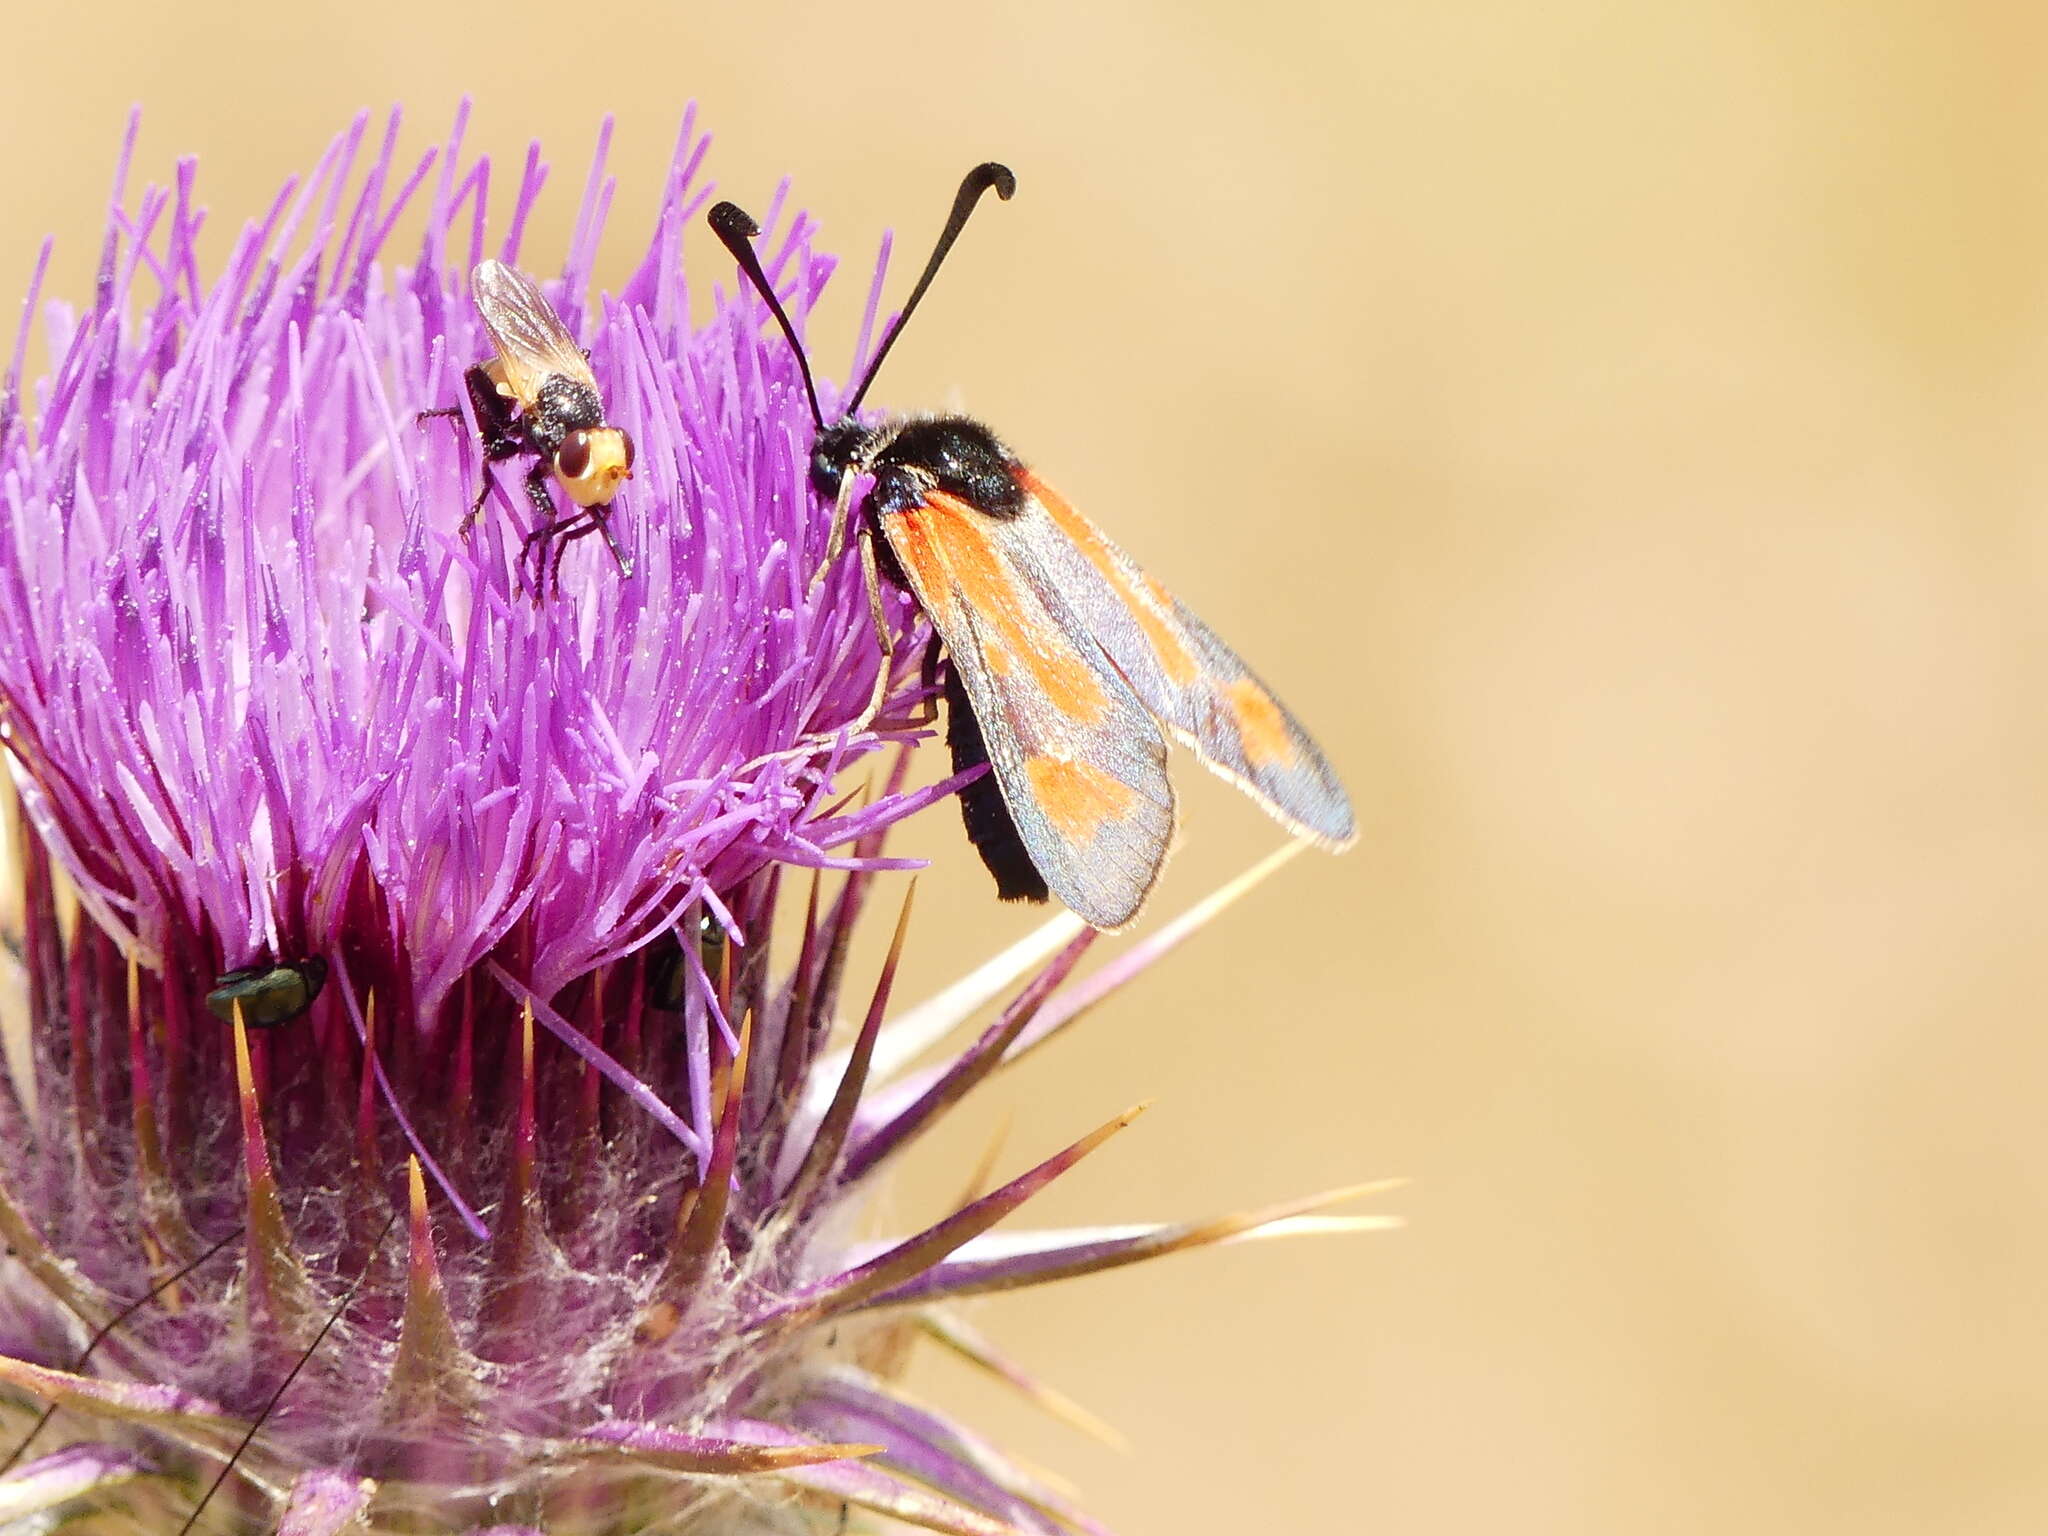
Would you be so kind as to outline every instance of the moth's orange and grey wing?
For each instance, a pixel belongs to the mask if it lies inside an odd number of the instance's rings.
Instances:
[[[588,361],[536,283],[522,271],[498,260],[485,260],[474,269],[471,280],[472,294],[498,356],[505,387],[523,408],[531,405],[549,375],[562,375],[595,391],[597,385]]]
[[[1007,538],[1032,539],[1030,524],[1040,515],[1061,537],[1057,542],[1070,552],[1058,576],[1071,604],[1143,703],[1211,768],[1240,786],[1283,824],[1328,846],[1342,848],[1355,840],[1355,820],[1347,794],[1314,739],[1233,650],[1052,489],[1028,470],[1018,471],[1019,480],[1033,504],[1003,530]]]
[[[956,678],[973,709],[997,785],[1027,853],[1054,896],[1099,929],[1120,927],[1136,914],[1164,862],[1175,821],[1165,742],[1157,723],[1090,635],[1035,543],[1006,537],[1008,522],[936,490],[908,510],[887,512],[878,520],[895,559],[950,655]]]

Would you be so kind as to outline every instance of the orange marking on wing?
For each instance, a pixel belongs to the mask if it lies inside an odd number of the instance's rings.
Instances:
[[[1041,755],[1029,757],[1024,764],[1034,798],[1052,826],[1068,841],[1085,844],[1107,823],[1123,820],[1133,813],[1138,799],[1135,791],[1104,770],[1085,760],[1068,760]]]
[[[1285,717],[1272,697],[1250,679],[1240,679],[1226,685],[1222,690],[1231,706],[1247,761],[1255,767],[1270,767],[1290,761],[1294,755],[1293,741]]]
[[[1184,688],[1200,677],[1200,665],[1183,643],[1177,630],[1162,615],[1171,609],[1171,599],[1162,586],[1148,576],[1139,577],[1152,602],[1141,601],[1133,591],[1129,575],[1100,531],[1033,473],[1020,470],[1020,482],[1043,504],[1056,526],[1072,540],[1107,579],[1137,619],[1147,639],[1171,681]]]
[[[1171,681],[1180,686],[1188,686],[1199,676],[1199,669],[1194,659],[1181,643],[1178,636],[1152,608],[1135,604],[1133,609],[1147,638]]]
[[[895,516],[890,523],[890,545],[899,562],[923,595],[920,599],[935,622],[942,622],[955,612],[957,605],[954,591],[936,545],[936,530],[929,520],[914,513]]]
[[[1101,682],[1076,651],[1073,642],[1048,646],[1042,632],[1051,626],[1041,604],[1025,590],[971,521],[988,516],[954,497],[934,492],[921,507],[899,515],[904,563],[915,567],[924,590],[935,595],[948,588],[948,571],[983,630],[984,660],[995,675],[1011,675],[1021,667],[1055,710],[1085,725],[1104,718],[1110,704]]]

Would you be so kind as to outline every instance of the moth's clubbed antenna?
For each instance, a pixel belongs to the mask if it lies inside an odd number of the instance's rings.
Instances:
[[[707,221],[767,306],[785,336],[799,367],[813,426],[822,431],[825,423],[806,349],[753,248],[752,239],[761,233],[758,222],[734,203],[722,200],[709,211]]]
[[[1010,169],[996,162],[985,162],[968,173],[956,194],[952,209],[924,270],[893,327],[888,332],[846,405],[844,415],[855,415],[880,369],[985,192],[993,188],[1002,200],[1007,201],[1015,194],[1016,180]]]

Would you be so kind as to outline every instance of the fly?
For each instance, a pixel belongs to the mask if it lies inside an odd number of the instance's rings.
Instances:
[[[548,564],[546,590],[559,591],[561,562],[570,542],[599,533],[623,575],[631,570],[608,524],[609,511],[621,482],[632,477],[635,450],[631,435],[608,421],[587,353],[578,347],[538,285],[523,272],[498,260],[485,260],[471,274],[472,295],[496,353],[466,370],[464,380],[486,461],[484,481],[462,526],[465,536],[480,514],[491,489],[489,465],[522,456],[534,458],[523,485],[538,522],[521,543],[521,560],[534,559],[536,600],[543,590],[542,565]],[[567,517],[559,516],[546,484],[551,476],[580,510]],[[460,416],[459,406],[421,412],[421,416]]]

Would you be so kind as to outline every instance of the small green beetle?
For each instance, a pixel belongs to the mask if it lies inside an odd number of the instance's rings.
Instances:
[[[232,1023],[239,1000],[244,1024],[250,1027],[273,1027],[287,1023],[306,1013],[323,988],[329,967],[323,959],[313,958],[291,964],[262,965],[231,971],[216,978],[216,987],[206,995],[207,1008],[222,1021]]]
[[[725,928],[708,908],[700,907],[696,915],[650,945],[648,967],[648,1004],[662,1011],[679,1011],[684,1007],[687,970],[681,946],[684,933],[694,926],[700,964],[715,986],[726,966],[728,938]]]

